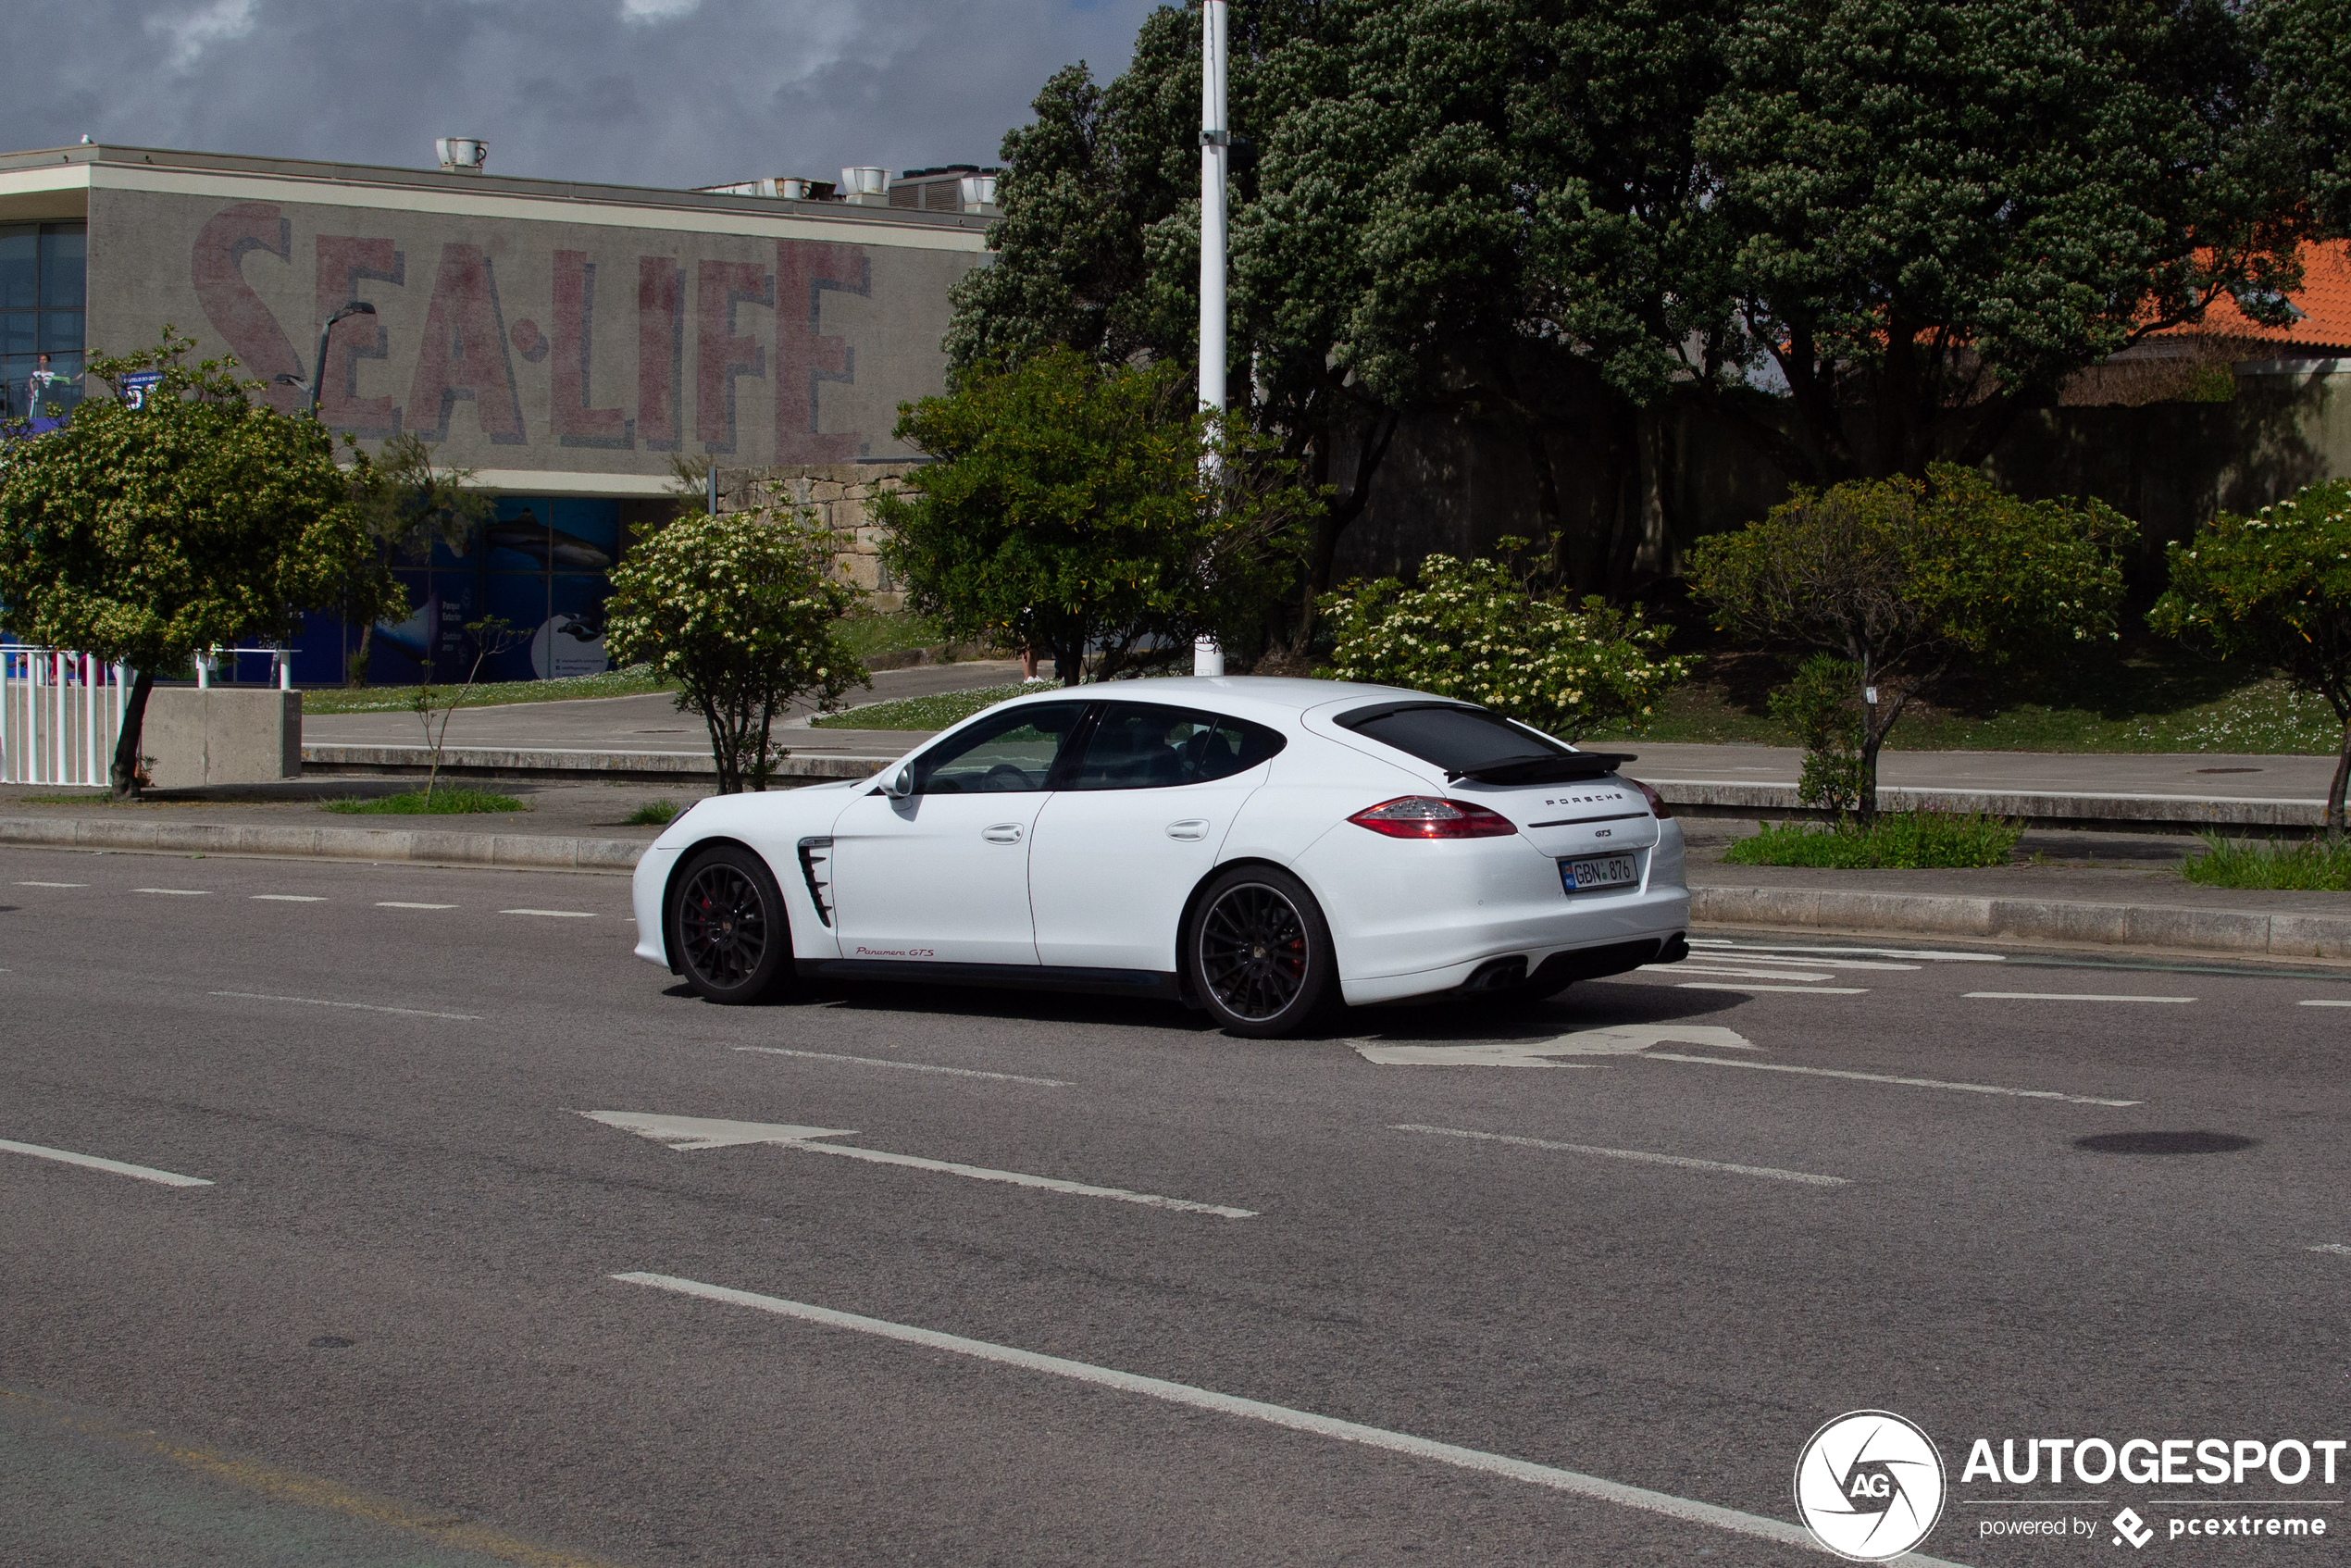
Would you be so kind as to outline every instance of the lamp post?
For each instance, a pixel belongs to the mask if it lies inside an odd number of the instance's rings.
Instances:
[[[355,315],[377,315],[375,305],[366,301],[352,301],[330,316],[320,329],[313,376],[308,384],[307,414],[316,418],[320,403],[330,340],[333,328],[343,319]],[[280,373],[272,379],[272,384],[283,384],[301,388],[305,384],[299,377],[287,373]]]
[[[1202,0],[1203,71],[1201,151],[1200,250],[1198,397],[1202,409],[1221,414],[1226,407],[1226,181],[1231,139],[1226,120],[1226,55],[1228,7],[1226,0]],[[1225,660],[1214,637],[1195,639],[1194,675],[1223,676]],[[1215,474],[1213,454],[1203,457],[1203,477]]]

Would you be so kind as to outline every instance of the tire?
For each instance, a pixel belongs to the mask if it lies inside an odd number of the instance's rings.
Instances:
[[[1216,877],[1202,893],[1184,933],[1183,970],[1195,998],[1227,1034],[1254,1039],[1287,1038],[1305,1028],[1335,989],[1336,964],[1329,929],[1317,902],[1297,878],[1269,866],[1237,867]]]
[[[671,882],[665,911],[665,939],[688,985],[701,997],[722,1005],[742,1005],[759,1002],[779,991],[791,975],[791,940],[783,897],[771,871],[759,856],[738,846],[719,845],[691,855]]]

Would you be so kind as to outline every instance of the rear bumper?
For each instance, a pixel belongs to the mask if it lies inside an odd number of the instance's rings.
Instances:
[[[1621,973],[1641,963],[1688,927],[1689,894],[1677,887],[1621,901],[1610,912],[1605,925],[1591,921],[1596,911],[1581,911],[1570,932],[1554,929],[1549,941],[1498,940],[1470,954],[1434,966],[1384,976],[1341,977],[1341,994],[1349,1005],[1362,1005],[1456,989],[1466,984],[1477,970],[1495,960],[1524,956],[1530,977],[1547,970],[1555,976],[1562,965],[1574,971],[1577,954],[1645,944],[1648,952],[1629,964],[1610,963],[1589,973]]]

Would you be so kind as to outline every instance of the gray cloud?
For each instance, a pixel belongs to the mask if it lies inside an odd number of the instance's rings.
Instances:
[[[433,137],[468,134],[490,142],[493,173],[678,187],[788,173],[829,178],[845,163],[903,167],[995,160],[1002,132],[1027,118],[1027,105],[1050,72],[1082,57],[1104,79],[1124,68],[1137,29],[1155,0],[925,0],[891,6],[850,0],[75,0],[74,4],[10,6],[8,82],[0,98],[0,149],[34,149],[80,140],[406,166],[429,165]]]

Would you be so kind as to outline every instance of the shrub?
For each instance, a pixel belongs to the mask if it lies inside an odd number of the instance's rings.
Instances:
[[[1317,602],[1334,642],[1330,666],[1316,673],[1329,678],[1402,687],[1475,703],[1570,741],[1604,726],[1640,731],[1667,688],[1688,674],[1690,660],[1661,653],[1673,628],[1648,623],[1639,605],[1621,612],[1592,597],[1574,607],[1536,591],[1499,561],[1431,554],[1423,561],[1418,588],[1393,579],[1351,583]],[[1525,547],[1524,540],[1503,539],[1497,545],[1506,551]]]
[[[1725,864],[1857,869],[1969,868],[2005,865],[2021,833],[2023,823],[1978,814],[1960,815],[1920,812],[1881,815],[1866,826],[1851,819],[1828,828],[1794,823],[1760,824],[1758,836],[1734,843],[1723,855]]]
[[[2338,841],[2306,840],[2287,843],[2230,841],[2214,833],[2200,834],[2206,852],[2185,862],[2181,875],[2191,883],[2239,890],[2351,890],[2351,846]]]
[[[1860,666],[1832,654],[1817,654],[1802,666],[1794,679],[1771,692],[1766,700],[1772,716],[1789,729],[1805,752],[1798,789],[1799,801],[1841,816],[1858,808],[1860,797],[1863,719],[1858,696]]]

